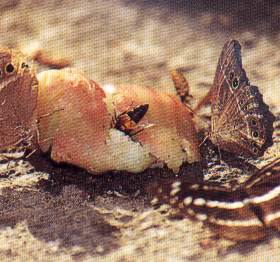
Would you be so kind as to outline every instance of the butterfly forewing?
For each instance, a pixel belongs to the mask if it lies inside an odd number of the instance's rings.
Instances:
[[[272,145],[273,122],[275,119],[268,107],[263,101],[263,99],[257,87],[251,86],[242,65],[241,54],[241,47],[237,40],[231,40],[226,43],[224,47],[219,60],[211,93],[211,103],[212,109],[211,124],[211,134],[210,132],[211,141],[221,149],[245,156],[254,157],[261,156],[267,148]]]
[[[242,63],[240,53],[240,46],[238,42],[233,40],[234,41],[228,41],[225,45],[220,56],[217,67],[214,82],[212,89],[212,97],[211,101],[212,109],[212,115],[218,116],[222,113],[225,106],[226,106],[227,102],[233,95],[233,88],[237,89],[236,86],[237,80],[239,84],[239,87],[247,83],[248,81],[245,71],[242,68]]]
[[[37,98],[37,81],[31,65],[27,62],[27,58],[19,52],[5,48],[0,48],[0,125],[0,149],[17,145],[27,139],[30,139],[36,127],[35,111]]]

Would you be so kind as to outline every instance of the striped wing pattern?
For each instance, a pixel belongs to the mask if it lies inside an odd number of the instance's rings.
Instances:
[[[205,183],[195,184],[184,181],[177,180],[170,182],[163,182],[157,189],[156,196],[151,203],[156,205],[167,204],[176,209],[179,215],[187,216],[193,219],[201,221],[208,225],[220,235],[228,239],[245,241],[250,240],[257,240],[265,237],[267,233],[267,229],[270,228],[280,231],[280,159],[275,160],[260,170],[249,179],[248,182],[233,191]]]

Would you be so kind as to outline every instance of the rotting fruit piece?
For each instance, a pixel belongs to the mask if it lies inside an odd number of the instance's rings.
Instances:
[[[184,161],[190,163],[200,160],[199,146],[191,113],[185,105],[181,103],[178,97],[159,92],[153,89],[136,86],[122,86],[104,85],[103,88],[93,81],[89,80],[79,71],[72,69],[65,69],[61,70],[50,70],[38,74],[39,86],[38,103],[39,147],[44,152],[50,151],[53,161],[73,164],[86,169],[92,173],[100,173],[113,170],[124,170],[135,173],[140,172],[158,162],[164,163],[176,173]],[[136,123],[141,130],[130,136],[130,135],[117,129],[112,123],[116,115],[120,115],[125,112],[131,112],[142,105],[149,105],[147,110]],[[48,117],[41,117],[48,114]]]

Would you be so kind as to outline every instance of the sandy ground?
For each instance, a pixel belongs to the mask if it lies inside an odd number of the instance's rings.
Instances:
[[[238,39],[243,47],[243,62],[251,82],[259,86],[264,95],[265,100],[276,115],[280,110],[278,84],[280,80],[280,41],[278,17],[280,6],[269,1],[257,1],[252,9],[248,1],[214,1],[208,6],[206,1],[163,1],[117,1],[61,1],[1,0],[0,5],[0,44],[16,47],[26,51],[41,47],[55,57],[68,57],[75,67],[85,71],[88,76],[100,83],[131,83],[151,86],[167,92],[174,92],[168,71],[180,67],[186,75],[192,88],[192,93],[196,100],[202,97],[211,85],[220,51],[226,39],[230,37]],[[11,163],[9,168],[14,167],[10,172],[4,172],[8,165],[1,162],[0,195],[0,261],[196,261],[234,261],[277,260],[280,246],[280,236],[272,233],[266,240],[256,243],[235,243],[218,238],[201,224],[185,219],[172,219],[152,209],[149,203],[149,194],[147,188],[166,172],[162,170],[152,170],[137,175],[109,173],[99,177],[94,177],[75,167],[58,166],[45,157],[38,154],[27,160],[17,160]],[[275,143],[261,159],[249,162],[255,166],[260,167],[268,161],[280,155],[278,137],[275,133]],[[227,179],[244,179],[243,173],[249,174],[241,163],[225,173]],[[181,173],[185,176],[192,176],[191,167],[186,167]],[[224,177],[214,167],[212,176]]]

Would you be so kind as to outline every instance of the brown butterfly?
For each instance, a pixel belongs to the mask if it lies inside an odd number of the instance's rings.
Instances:
[[[250,179],[235,190],[214,186],[209,183],[202,183],[196,184],[189,182],[180,180],[166,181],[161,181],[154,194],[155,198],[152,200],[152,204],[157,205],[168,204],[176,210],[178,215],[187,216],[196,220],[202,221],[217,233],[226,238],[243,241],[260,239],[266,236],[268,227],[280,231],[280,185],[279,181],[280,171],[280,159],[278,158],[255,173]]]
[[[257,87],[250,84],[245,71],[242,66],[241,53],[241,47],[238,41],[231,40],[226,42],[221,53],[217,67],[213,85],[208,96],[210,98],[212,111],[211,116],[211,130],[209,135],[210,141],[221,149],[246,157],[257,157],[262,156],[267,148],[272,145],[273,122],[276,120],[273,114],[269,111],[269,107],[265,104],[261,95]]]
[[[139,131],[138,128],[138,124],[143,117],[147,113],[149,106],[148,104],[145,104],[134,107],[132,110],[125,111],[114,118],[116,118],[114,125],[115,128],[118,129],[128,135],[134,135]]]
[[[6,48],[0,48],[0,128],[0,150],[20,145],[30,141],[32,138],[36,129],[36,117],[35,112],[37,100],[38,89],[38,85],[34,70],[32,65],[27,58],[21,53],[15,50]]]

